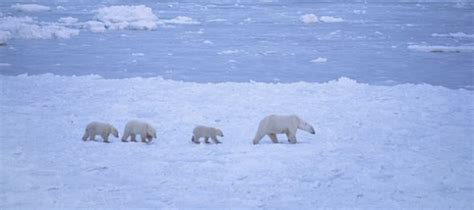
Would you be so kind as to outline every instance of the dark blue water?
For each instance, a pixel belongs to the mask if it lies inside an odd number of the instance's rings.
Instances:
[[[460,8],[448,3],[424,4],[362,4],[324,3],[246,4],[227,4],[157,3],[150,1],[140,2],[152,8],[154,12],[160,19],[169,19],[179,16],[188,16],[202,23],[197,25],[174,25],[151,31],[114,30],[103,33],[94,33],[82,28],[79,35],[68,39],[51,39],[47,40],[11,39],[6,46],[0,47],[0,62],[10,64],[0,66],[0,74],[8,75],[52,73],[62,75],[78,75],[97,74],[107,78],[113,78],[161,76],[168,79],[203,82],[243,81],[284,82],[306,81],[311,82],[326,82],[343,76],[373,84],[425,83],[453,88],[474,88],[474,52],[444,53],[418,52],[406,48],[411,45],[474,46],[474,38],[434,37],[432,33],[445,34],[460,32],[474,35],[474,5],[464,5]],[[71,16],[85,22],[94,18],[94,10],[105,4],[94,5],[75,3],[64,4],[65,10],[53,10],[49,12],[27,14],[11,10],[10,4],[2,4],[1,11],[4,16],[33,16],[42,21],[56,21],[61,17]],[[317,23],[309,25],[301,22],[298,17],[309,13],[339,17],[346,21],[339,23]],[[327,62],[321,63],[310,62],[318,57],[327,58]],[[55,7],[62,4],[56,3],[48,6]]]

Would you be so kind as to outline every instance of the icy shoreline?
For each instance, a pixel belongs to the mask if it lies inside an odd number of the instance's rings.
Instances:
[[[167,80],[157,78],[104,79],[98,76],[84,76],[72,77],[47,74],[34,76],[0,76],[1,100],[0,141],[2,172],[0,182],[0,208],[107,208],[226,208],[231,207],[254,208],[446,208],[461,209],[470,208],[473,197],[473,157],[472,138],[473,134],[474,96],[473,91],[455,90],[429,85],[414,85],[376,86],[364,84],[345,78],[325,83],[297,83],[283,84],[261,83],[211,83],[205,84]],[[128,119],[142,119],[156,125],[158,138],[152,145],[123,143],[113,137],[110,144],[80,141],[84,127],[91,120],[102,120],[114,124],[122,135],[124,125]],[[271,144],[267,137],[257,147],[251,143],[258,121],[268,113],[296,113],[312,124],[316,130],[316,135],[298,132],[299,144],[289,145],[283,136],[279,136],[281,144]],[[220,127],[225,133],[222,145],[195,145],[190,142],[191,130],[196,123]]]

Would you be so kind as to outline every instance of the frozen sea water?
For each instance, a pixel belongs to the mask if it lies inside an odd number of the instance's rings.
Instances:
[[[363,82],[377,84],[425,83],[453,88],[471,88],[474,84],[473,52],[449,53],[418,52],[408,49],[409,45],[473,46],[474,39],[467,37],[433,36],[431,34],[474,33],[473,13],[474,5],[464,3],[461,8],[454,3],[427,3],[423,4],[405,3],[392,4],[334,3],[280,3],[240,4],[188,3],[139,1],[150,8],[161,19],[170,19],[180,16],[190,17],[201,24],[183,25],[161,25],[155,30],[111,30],[104,33],[94,33],[81,27],[80,34],[69,39],[11,39],[6,46],[0,47],[0,61],[9,64],[0,66],[0,73],[6,75],[52,73],[62,75],[79,75],[98,74],[107,78],[115,78],[161,76],[168,79],[203,82],[241,81],[284,82],[306,81],[311,82],[324,82],[344,76]],[[3,16],[32,16],[37,20],[54,22],[63,17],[72,17],[84,22],[94,19],[95,11],[100,7],[120,4],[129,6],[134,2],[91,3],[86,1],[61,3],[45,1],[42,5],[54,8],[47,12],[29,13],[17,11],[10,6],[15,3],[6,1],[0,5]],[[306,14],[314,14],[319,17],[328,16],[343,18],[345,22],[304,24],[299,18]],[[318,57],[327,58],[326,63],[310,62]]]

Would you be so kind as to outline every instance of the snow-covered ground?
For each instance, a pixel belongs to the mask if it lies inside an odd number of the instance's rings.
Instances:
[[[472,91],[460,89],[455,90],[437,86],[408,84],[389,86],[377,86],[364,84],[345,78],[325,83],[235,83],[231,82],[206,84],[149,78],[107,79],[96,76],[59,76],[48,74],[35,76],[0,76],[0,165],[0,209],[35,208],[208,208],[258,208],[275,209],[353,208],[368,209],[472,209],[474,196],[473,170],[474,96]],[[110,144],[95,142],[83,142],[81,138],[86,124],[94,120],[109,122],[116,126],[122,135],[124,124],[131,119],[139,119],[152,123],[157,129],[158,139],[149,144],[135,143],[123,143],[113,137]],[[272,113],[296,113],[315,127],[316,136],[300,131],[297,136],[300,142],[292,146],[280,135],[281,144],[271,144],[267,137],[258,145],[250,144],[261,118]],[[190,139],[193,127],[200,124],[222,128],[225,136],[220,145],[193,144]]]

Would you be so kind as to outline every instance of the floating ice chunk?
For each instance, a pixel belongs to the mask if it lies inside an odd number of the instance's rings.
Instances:
[[[353,13],[356,14],[366,14],[366,10],[353,10]]]
[[[29,17],[13,17],[10,16],[6,17],[0,17],[0,31],[8,31],[12,38],[37,39],[65,38],[69,38],[79,34],[79,30],[65,27],[61,26],[56,23],[38,22]]]
[[[228,20],[226,19],[219,18],[215,19],[207,20],[207,22],[225,22]]]
[[[443,34],[433,33],[432,36],[435,37],[444,37],[461,38],[474,38],[474,34],[466,34],[462,32],[458,32],[456,33]]]
[[[302,15],[300,18],[301,21],[306,24],[309,24],[318,22],[318,17],[316,15],[312,14],[304,14],[306,15]]]
[[[70,25],[78,22],[78,19],[76,18],[70,17],[70,16],[68,17],[61,17],[58,21],[58,22],[63,23],[67,25]]]
[[[11,37],[11,33],[8,31],[0,31],[0,45],[4,45],[7,43],[7,39],[8,41]]]
[[[200,24],[200,22],[198,21],[193,20],[191,17],[183,16],[178,16],[178,17],[171,19],[166,20],[162,20],[159,22],[166,24]]]
[[[11,64],[9,63],[0,63],[0,67],[4,67],[11,66]]]
[[[410,45],[409,44],[408,49],[417,51],[426,52],[470,52],[474,51],[474,46],[440,46],[432,45],[434,46],[427,45],[421,46],[423,45]]]
[[[326,58],[319,57],[310,61],[313,63],[322,63],[327,62],[327,58]]]
[[[236,54],[240,52],[239,50],[225,50],[217,53],[220,55],[227,54]]]
[[[24,12],[36,12],[49,11],[50,9],[50,7],[36,4],[16,4],[11,6],[11,8],[12,8],[19,11]]]
[[[143,5],[132,6],[124,5],[119,6],[113,6],[100,8],[95,16],[96,20],[102,22],[107,29],[116,29],[147,30],[153,30],[157,28],[158,17],[153,13],[152,9]]]
[[[209,40],[204,40],[203,43],[206,44],[213,44],[213,42]]]
[[[320,16],[320,21],[327,23],[343,22],[344,22],[344,19],[339,17],[327,16],[322,16],[321,18]]]
[[[106,31],[106,28],[104,23],[103,22],[95,21],[88,21],[84,23],[83,22],[83,27],[87,28],[91,31],[95,33],[101,33]]]
[[[140,56],[141,57],[146,55],[143,53],[132,53],[132,56]]]

